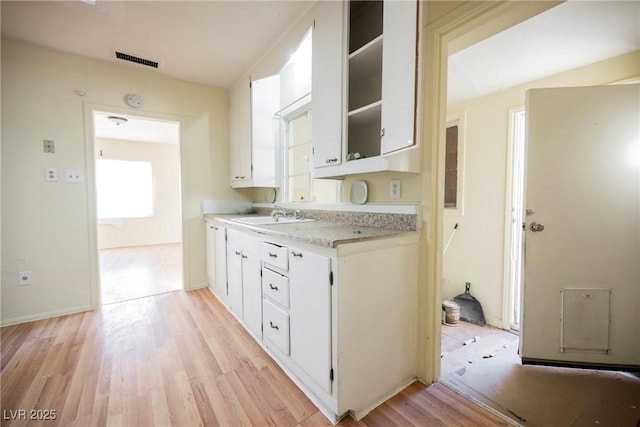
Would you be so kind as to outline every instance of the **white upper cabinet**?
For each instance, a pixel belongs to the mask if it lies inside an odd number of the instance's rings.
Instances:
[[[250,186],[252,158],[251,153],[251,97],[250,80],[248,79],[231,92],[230,97],[230,127],[229,131],[230,147],[230,181],[232,187],[243,187]]]
[[[382,101],[383,99],[381,153],[385,154],[415,145],[414,127],[416,107],[415,103],[417,58],[416,51],[416,28],[408,23],[416,22],[417,16],[417,1],[386,1],[384,5],[384,34],[382,72]]]
[[[312,106],[313,122],[318,125],[312,126],[313,160],[313,168],[320,168],[340,164],[342,160],[343,86],[344,40],[343,3],[336,1],[317,2],[314,8],[314,22],[312,42]]]
[[[279,76],[275,75],[242,84],[231,92],[230,107],[230,175],[231,186],[235,188],[248,187],[272,187],[277,185],[277,168],[278,162],[277,153],[279,133],[279,122],[275,115],[279,108],[280,93]]]
[[[346,35],[342,50],[345,64],[341,90],[344,95],[343,105],[339,105],[340,98],[333,97],[333,111],[342,110],[344,119],[340,121],[333,119],[330,125],[327,117],[314,115],[314,128],[325,129],[336,123],[341,123],[343,130],[343,139],[332,138],[333,149],[339,151],[338,161],[322,165],[323,157],[318,158],[314,177],[332,177],[360,173],[388,170],[411,172],[420,172],[421,167],[420,152],[402,150],[415,145],[416,92],[418,22],[418,1],[350,1],[340,17],[346,17],[344,26]],[[325,142],[314,140],[314,147]],[[323,152],[329,152],[328,147],[322,147]],[[327,71],[317,70],[321,74]]]
[[[280,78],[278,74],[261,79],[254,80],[251,85],[251,104],[252,154],[253,158],[252,187],[272,187],[277,185],[277,171],[278,161],[277,152],[279,136],[279,120],[275,114],[280,108]]]

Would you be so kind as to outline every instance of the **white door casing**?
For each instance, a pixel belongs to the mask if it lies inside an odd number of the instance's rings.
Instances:
[[[526,208],[534,212],[526,217],[525,269],[521,351],[523,362],[582,366],[619,367],[640,366],[640,199],[640,85],[628,85],[530,90],[527,95],[527,163]],[[592,320],[597,317],[610,324],[594,328]],[[535,224],[542,224],[545,230],[533,231]]]

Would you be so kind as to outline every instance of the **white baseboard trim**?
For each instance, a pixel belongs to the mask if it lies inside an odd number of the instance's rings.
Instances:
[[[41,313],[34,314],[6,319],[2,319],[0,322],[1,327],[13,325],[23,323],[46,319],[56,317],[88,311],[95,309],[89,305],[83,305],[67,309],[57,310]]]

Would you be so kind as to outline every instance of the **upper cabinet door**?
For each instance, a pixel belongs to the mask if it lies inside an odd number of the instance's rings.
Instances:
[[[382,129],[381,154],[385,154],[415,145],[414,129],[416,102],[417,32],[418,3],[414,1],[384,1],[384,33],[382,75],[382,98],[383,102],[382,115]]]
[[[280,108],[280,75],[273,75],[262,79],[254,80],[251,85],[251,153],[253,158],[252,167],[252,187],[276,187],[277,153],[279,134],[279,120],[275,114]]]
[[[229,119],[230,123],[229,135],[230,145],[230,179],[232,187],[245,187],[251,185],[251,165],[252,161],[251,148],[251,94],[250,81],[248,80],[230,93],[230,115]]]
[[[343,2],[333,1],[321,1],[314,6],[314,24],[312,40],[312,122],[313,166],[317,168],[339,165],[342,161],[343,116],[343,95],[344,89],[343,82],[344,40],[344,7]]]

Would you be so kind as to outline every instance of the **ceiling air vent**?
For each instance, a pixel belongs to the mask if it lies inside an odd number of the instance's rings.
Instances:
[[[116,51],[115,53],[117,58],[123,60],[132,62],[150,67],[158,69],[158,62],[142,58],[127,54],[122,52]]]

